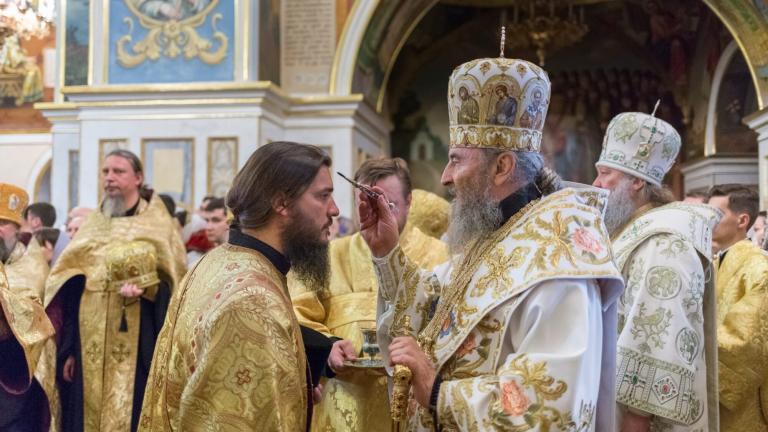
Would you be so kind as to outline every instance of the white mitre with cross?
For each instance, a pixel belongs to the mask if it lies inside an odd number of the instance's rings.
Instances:
[[[657,186],[661,185],[664,177],[671,168],[675,161],[681,146],[681,138],[677,131],[668,123],[654,116],[656,110],[652,115],[636,112],[621,113],[612,119],[608,126],[604,139],[602,152],[596,166],[602,166],[618,170],[642,179]]]

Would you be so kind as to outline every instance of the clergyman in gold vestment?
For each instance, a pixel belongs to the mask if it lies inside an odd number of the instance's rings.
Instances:
[[[768,258],[764,252],[747,239],[746,234],[758,214],[758,196],[756,191],[741,185],[722,185],[713,187],[710,191],[709,204],[723,211],[724,217],[713,233],[713,243],[717,251],[716,263],[717,331],[719,370],[720,430],[724,432],[768,432]]]
[[[56,262],[46,283],[45,304],[49,315],[62,317],[55,342],[47,345],[45,385],[58,380],[62,403],[62,427],[64,431],[128,431],[136,428],[156,338],[162,325],[171,294],[186,270],[184,246],[175,223],[156,194],[148,201],[141,197],[143,171],[138,157],[126,150],[117,150],[107,155],[103,163],[102,173],[105,197],[100,210],[91,214]]]
[[[387,382],[386,377],[366,371],[352,370],[343,366],[344,354],[350,352],[354,355],[360,352],[362,344],[361,329],[375,327],[378,288],[370,251],[360,233],[332,241],[330,246],[331,274],[328,285],[319,291],[305,286],[288,277],[295,311],[301,324],[341,340],[335,343],[328,364],[339,374],[326,382],[322,399],[315,411],[311,429],[316,432],[337,431],[389,431],[391,427]],[[393,203],[401,234],[400,243],[405,253],[420,266],[430,269],[448,259],[447,245],[425,234],[407,221],[412,198],[410,174],[403,159],[382,159],[365,161],[355,174],[355,180],[361,183],[382,188],[386,193],[388,200]],[[434,213],[434,219],[441,219],[441,215]],[[414,208],[423,203],[413,203]]]
[[[49,430],[52,420],[47,407],[48,401],[57,402],[54,394],[45,395],[38,379],[33,377],[45,342],[54,334],[54,330],[42,306],[43,287],[49,268],[37,242],[34,238],[28,248],[18,239],[19,229],[23,221],[22,214],[28,202],[27,194],[23,189],[7,184],[0,184],[0,430],[11,430],[38,431]]]
[[[158,343],[144,401],[140,431],[190,431],[194,430],[306,432],[311,412],[310,398],[319,397],[319,391],[311,391],[311,381],[301,330],[292,309],[285,276],[291,267],[299,279],[311,281],[308,285],[321,284],[327,277],[329,227],[338,211],[332,196],[333,185],[329,169],[332,161],[320,148],[285,142],[272,142],[254,152],[234,180],[226,201],[234,216],[228,242],[207,253],[186,276],[174,298]]]

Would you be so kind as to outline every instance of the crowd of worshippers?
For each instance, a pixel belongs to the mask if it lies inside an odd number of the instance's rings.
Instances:
[[[100,161],[103,198],[96,209],[73,208],[59,230],[52,205],[31,203],[23,188],[0,182],[0,431],[247,431],[533,430],[544,431],[768,431],[768,255],[765,251],[765,219],[755,187],[727,183],[678,199],[663,183],[683,144],[675,128],[652,112],[621,112],[608,123],[592,186],[568,183],[543,163],[541,139],[551,87],[545,71],[528,61],[500,58],[475,60],[456,67],[449,81],[450,144],[442,179],[451,200],[413,187],[407,162],[398,158],[371,158],[352,172],[337,176],[327,153],[315,145],[278,141],[257,147],[235,177],[225,197],[207,197],[191,215],[145,183],[141,159],[128,150],[113,150]],[[334,195],[353,192],[355,214],[342,219]]]

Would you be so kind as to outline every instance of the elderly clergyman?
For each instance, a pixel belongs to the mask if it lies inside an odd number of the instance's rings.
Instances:
[[[361,195],[361,233],[370,246],[379,280],[381,301],[389,306],[378,318],[378,337],[385,358],[390,364],[407,366],[412,371],[412,408],[408,414],[408,430],[613,430],[616,316],[615,301],[624,287],[608,246],[608,234],[602,222],[606,193],[595,188],[563,188],[557,175],[544,167],[539,151],[543,124],[526,127],[520,124],[520,115],[536,102],[544,117],[549,100],[550,83],[545,71],[530,62],[503,58],[477,59],[457,67],[449,80],[450,152],[441,181],[454,193],[448,237],[455,254],[453,261],[428,272],[418,270],[399,248],[397,225],[382,196],[375,200]],[[497,124],[487,112],[497,100],[493,89],[502,84],[511,89],[510,95],[521,109],[508,123]],[[456,91],[463,86],[480,97],[480,121],[465,125],[457,120],[462,100]]]

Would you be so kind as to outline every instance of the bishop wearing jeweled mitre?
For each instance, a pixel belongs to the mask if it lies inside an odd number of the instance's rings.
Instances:
[[[613,430],[616,317],[616,300],[624,285],[611,256],[608,232],[602,222],[606,193],[592,187],[564,186],[556,174],[544,167],[540,150],[542,125],[520,125],[527,106],[536,103],[545,115],[551,87],[546,72],[533,63],[500,57],[474,60],[456,67],[449,81],[450,152],[442,181],[454,194],[448,240],[455,258],[431,271],[419,271],[397,244],[397,224],[383,197],[374,200],[361,195],[361,232],[371,249],[379,283],[378,296],[390,307],[378,317],[378,339],[387,362],[411,369],[412,387],[406,423],[407,430]],[[519,107],[515,118],[502,125],[488,120],[498,98],[496,89],[503,86]],[[463,86],[480,97],[480,121],[469,125],[457,120],[461,102],[457,90]]]

